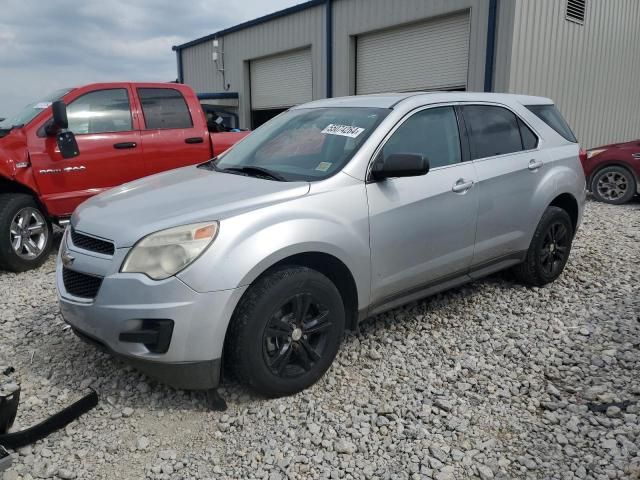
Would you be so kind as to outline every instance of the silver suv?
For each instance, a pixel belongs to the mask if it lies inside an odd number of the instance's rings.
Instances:
[[[64,236],[57,261],[57,286],[62,314],[79,335],[134,363],[138,368],[178,388],[211,389],[218,385],[223,362],[241,381],[268,397],[295,393],[317,382],[333,361],[346,329],[356,329],[360,320],[403,304],[510,267],[523,283],[539,286],[552,282],[562,273],[583,211],[585,180],[571,132],[549,98],[479,93],[411,93],[326,99],[293,108],[265,124],[222,156],[200,165],[171,171],[126,184],[91,199],[77,209]]]

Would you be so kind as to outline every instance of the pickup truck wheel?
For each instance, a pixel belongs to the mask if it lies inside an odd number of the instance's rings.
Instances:
[[[625,168],[616,166],[611,166],[604,168],[596,173],[592,180],[591,190],[595,198],[599,201],[606,203],[618,205],[628,202],[634,195],[636,191],[636,184],[633,174]]]
[[[566,211],[558,207],[550,206],[545,211],[536,229],[524,262],[514,267],[513,272],[520,281],[526,284],[539,287],[554,281],[561,275],[568,260],[574,234],[571,219]]]
[[[344,334],[345,322],[345,312],[342,298],[336,287],[327,277],[316,271],[305,267],[293,266],[277,270],[260,278],[248,289],[236,310],[232,320],[225,348],[227,364],[233,371],[238,379],[260,394],[270,397],[275,397],[294,394],[314,384],[328,369],[337,353]]]
[[[0,194],[0,268],[16,272],[20,272],[39,267],[46,259],[52,247],[52,227],[50,222],[35,200],[29,194]]]

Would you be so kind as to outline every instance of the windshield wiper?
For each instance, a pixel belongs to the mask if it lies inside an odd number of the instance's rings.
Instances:
[[[218,171],[225,172],[236,172],[244,174],[248,176],[261,177],[265,176],[274,180],[283,182],[287,181],[283,176],[277,173],[259,166],[243,166],[241,167],[230,167],[222,169],[216,168]]]
[[[215,165],[215,161],[217,160],[217,156],[205,162],[198,165],[197,167],[200,168],[207,169],[205,170],[219,171],[219,170]]]

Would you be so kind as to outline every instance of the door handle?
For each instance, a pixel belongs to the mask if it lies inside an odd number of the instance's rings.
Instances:
[[[534,171],[542,167],[544,163],[543,162],[539,160],[531,159],[528,165],[528,169]]]
[[[185,143],[189,144],[193,144],[204,143],[204,139],[200,137],[191,137],[185,139]]]
[[[135,148],[137,147],[137,143],[133,142],[122,142],[120,143],[116,143],[112,146],[117,149],[124,149]]]
[[[474,182],[472,181],[467,181],[461,178],[456,181],[452,188],[452,191],[456,193],[464,193],[467,191],[473,186]]]

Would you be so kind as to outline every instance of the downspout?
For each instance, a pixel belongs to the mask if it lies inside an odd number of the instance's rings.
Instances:
[[[183,69],[182,60],[181,49],[180,49],[175,46],[171,47],[176,53],[177,67],[178,79],[178,83],[184,83]]]
[[[495,49],[497,6],[498,0],[490,0],[489,5],[486,53],[485,66],[484,91],[490,93],[493,89],[493,77],[495,58]]]
[[[326,0],[326,9],[325,13],[326,17],[326,30],[325,34],[326,38],[326,42],[325,46],[326,52],[326,98],[331,98],[333,95],[333,56],[332,45],[333,29],[332,6],[332,0]]]

